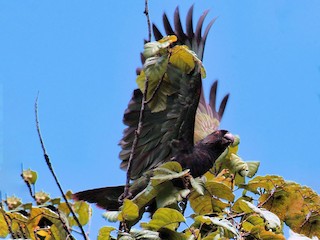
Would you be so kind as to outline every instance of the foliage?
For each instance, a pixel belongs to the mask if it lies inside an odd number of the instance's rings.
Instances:
[[[119,211],[109,211],[104,214],[104,218],[111,222],[119,222],[121,227],[117,230],[113,227],[103,226],[99,232],[98,239],[119,239],[123,240],[146,239],[195,239],[199,240],[216,239],[285,239],[283,235],[283,228],[285,224],[297,233],[310,237],[320,237],[320,196],[311,189],[293,182],[286,181],[281,177],[272,175],[254,177],[259,167],[259,162],[245,161],[237,154],[240,141],[239,136],[231,147],[225,151],[216,162],[212,169],[203,176],[198,178],[193,178],[190,174],[188,169],[184,169],[176,162],[168,162],[154,169],[153,174],[146,188],[131,199],[125,199]],[[77,224],[69,209],[67,202],[61,202],[60,198],[52,198],[45,192],[33,193],[32,186],[37,182],[37,173],[29,169],[22,173],[23,179],[26,183],[35,202],[23,204],[21,199],[14,196],[8,197],[0,207],[0,237],[4,238],[10,235],[13,238],[48,239],[75,239],[73,229]],[[137,79],[138,86],[143,91],[146,77],[149,81],[147,96],[149,107],[155,112],[165,109],[167,98],[171,93],[166,74],[168,65],[172,65],[187,74],[194,70],[196,65],[200,66],[204,78],[205,72],[201,62],[194,53],[185,46],[170,46],[176,40],[176,36],[169,36],[157,42],[147,43],[143,54],[146,59],[143,69]],[[84,226],[89,222],[91,215],[91,207],[83,201],[75,202],[71,200],[71,191],[65,194],[70,201],[69,204],[78,217],[80,224]],[[188,202],[193,211],[189,225],[186,225],[186,220],[184,212]],[[144,213],[149,211],[152,215],[150,221],[138,224],[139,229],[134,228],[140,221]],[[253,178],[248,183],[247,178]]]
[[[12,238],[31,239],[76,239],[71,235],[72,230],[71,229],[77,225],[71,214],[66,202],[61,202],[61,198],[51,198],[48,193],[42,191],[34,193],[31,191],[34,202],[30,203],[23,203],[21,199],[15,196],[7,197],[4,202],[5,206],[1,203],[0,212],[0,238],[6,238],[9,234]],[[76,202],[70,201],[69,203],[76,214],[81,224],[82,225],[86,225],[89,221],[91,217],[91,208],[89,204],[85,202]],[[33,186],[37,180],[37,173],[29,169],[22,172],[22,176],[25,182]],[[66,197],[70,200],[72,194],[70,191],[66,193]]]

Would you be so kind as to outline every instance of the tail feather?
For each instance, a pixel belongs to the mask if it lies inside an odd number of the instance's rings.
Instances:
[[[120,196],[123,192],[124,190],[124,186],[116,186],[112,187],[107,187],[88,190],[83,191],[73,194],[73,199],[77,201],[79,200],[83,200],[92,203],[96,203],[97,206],[103,208],[107,210],[114,211],[119,210],[120,205],[118,200]]]

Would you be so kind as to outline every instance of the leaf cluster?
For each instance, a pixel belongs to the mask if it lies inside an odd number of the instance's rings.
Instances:
[[[60,198],[51,198],[49,194],[42,191],[37,192],[33,192],[34,186],[37,180],[37,173],[29,169],[24,171],[21,175],[23,179],[26,183],[30,191],[32,197],[35,201],[28,203],[23,203],[21,199],[15,196],[7,197],[0,207],[0,238],[5,238],[9,236],[14,239],[44,239],[48,240],[53,239],[75,239],[73,229],[77,224],[71,214],[66,202],[62,202]],[[91,217],[91,208],[89,204],[85,202],[77,202],[69,201],[69,203],[76,214],[82,226],[87,224]],[[71,200],[72,193],[70,191],[65,194],[69,200]]]

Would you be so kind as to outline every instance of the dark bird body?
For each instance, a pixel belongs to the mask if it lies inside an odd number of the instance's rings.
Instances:
[[[152,176],[153,169],[168,161],[177,161],[185,169],[190,169],[190,174],[194,177],[200,176],[212,168],[216,160],[234,140],[232,135],[224,130],[217,130],[218,124],[222,117],[228,98],[228,94],[224,98],[217,112],[215,108],[217,83],[213,84],[210,94],[210,105],[206,104],[202,89],[202,80],[200,72],[200,66],[196,65],[194,69],[188,74],[182,72],[169,64],[166,72],[173,92],[167,96],[167,105],[165,110],[154,112],[146,105],[141,131],[131,166],[130,176],[133,181],[129,191],[133,197],[144,189]],[[177,35],[178,41],[174,44],[186,45],[196,53],[200,60],[202,60],[206,37],[214,21],[210,22],[201,36],[203,22],[208,12],[206,11],[200,18],[194,32],[192,24],[193,7],[191,7],[187,15],[186,34],[184,32],[181,24],[178,7],[174,16],[175,31],[171,26],[166,15],[162,15],[166,35]],[[122,149],[120,153],[121,168],[126,170],[138,123],[143,95],[140,89],[136,89],[124,114],[123,122],[127,126],[120,144]],[[99,206],[109,210],[118,210],[119,206],[118,199],[124,190],[124,186],[116,186],[87,190],[74,194],[74,199],[95,203]],[[202,139],[195,139],[195,129],[201,114],[206,114],[214,120],[213,122],[200,122],[200,124],[209,125],[210,132],[206,133]],[[154,24],[153,31],[156,40],[160,40],[163,36]]]

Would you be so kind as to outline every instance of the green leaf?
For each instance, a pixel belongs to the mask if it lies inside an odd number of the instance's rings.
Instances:
[[[243,177],[247,176],[249,173],[249,168],[246,162],[243,161],[240,157],[235,154],[232,153],[230,157],[230,164],[232,171],[233,171]]]
[[[252,178],[257,172],[260,165],[260,162],[255,161],[253,162],[246,162],[248,166],[249,170],[248,175],[247,173],[247,177]]]
[[[150,222],[148,223],[141,223],[141,227],[145,229],[157,231],[162,228],[167,228],[171,230],[175,231],[177,227],[178,227],[180,222],[185,222],[185,219],[183,215],[178,211],[173,209],[167,208],[159,208],[154,214]]]
[[[178,173],[170,171],[171,170],[166,170],[166,173],[160,174],[158,174],[151,178],[151,182],[152,186],[156,186],[164,182],[166,182],[174,179],[181,178],[185,176],[191,171],[188,169],[187,169],[183,171]]]
[[[190,191],[189,189],[181,189],[174,187],[174,186],[171,182],[167,182],[162,184],[166,185],[165,186],[161,192],[156,196],[157,207],[160,208],[169,206],[172,204],[176,204],[186,198]]]
[[[42,191],[35,193],[35,198],[38,205],[41,205],[49,201],[50,200],[50,196],[49,194]]]
[[[233,205],[232,208],[231,208],[233,212],[238,213],[251,213],[253,210],[242,200],[250,201],[254,200],[253,199],[247,196],[243,196],[239,198],[238,198]]]
[[[177,41],[177,37],[173,35],[169,36],[167,36],[156,42],[149,42],[144,45],[144,50],[143,54],[145,58],[149,58],[154,56],[160,53],[161,50],[164,49],[168,48],[170,45],[172,43]]]
[[[181,165],[177,162],[172,162],[172,161],[161,165],[155,169],[153,170],[154,175],[151,179],[151,184],[152,186],[156,186],[164,182],[166,182],[175,179],[184,177],[185,175],[189,173],[189,171],[191,170],[187,169],[183,171]]]
[[[210,217],[211,222],[215,225],[220,226],[231,232],[238,238],[240,238],[240,236],[236,228],[232,223],[225,219],[216,217]]]
[[[0,238],[6,238],[9,233],[8,227],[6,222],[4,218],[4,216],[1,212],[0,215]]]
[[[139,216],[139,209],[137,205],[131,200],[127,199],[125,199],[121,209],[121,211],[118,217],[118,220],[121,221],[132,221],[138,218]]]
[[[275,230],[281,227],[281,222],[278,216],[275,214],[262,208],[259,208],[254,205],[251,203],[245,200],[241,200],[248,205],[248,207],[252,209],[252,210],[260,215],[266,221],[266,225],[267,229]]]
[[[107,226],[103,226],[105,227],[100,228],[98,235],[97,240],[107,240],[111,239],[111,236],[110,235],[112,231],[116,230],[116,228]]]
[[[161,240],[160,236],[159,238],[159,233],[154,231],[146,230],[131,229],[130,232],[130,233],[133,238],[138,240],[139,239],[157,240]]]
[[[183,72],[189,74],[195,67],[195,61],[194,57],[189,50],[187,46],[181,45],[176,45],[176,46],[172,48],[172,51],[170,59],[170,63],[174,66],[178,68]]]
[[[25,181],[31,184],[35,184],[35,183],[37,179],[37,172],[33,171],[30,169],[26,170],[25,169],[22,173],[22,176],[24,180]]]
[[[196,179],[192,177],[190,177],[190,183],[194,190],[200,194],[200,195],[204,195],[204,191],[205,191],[204,187],[204,183],[201,178],[196,178]]]
[[[253,227],[250,233],[252,235],[256,238],[258,239],[265,240],[285,240],[285,238],[282,234],[278,234],[271,231],[266,231],[264,227],[262,226],[256,226],[254,227]]]
[[[209,181],[205,183],[205,187],[210,193],[213,196],[227,200],[230,202],[233,202],[234,200],[234,195],[229,187],[224,184],[219,182]]]
[[[68,190],[65,194],[66,198],[69,200],[73,199],[73,194],[71,190]]]
[[[107,221],[112,222],[117,222],[120,214],[122,212],[120,211],[107,211],[108,212],[104,212],[102,215]]]
[[[27,228],[29,233],[34,233],[38,235],[46,234],[46,230],[39,228],[39,226],[43,220],[47,221],[50,225],[50,229],[53,229],[53,233],[56,234],[57,239],[66,239],[68,235],[69,234],[65,231],[64,226],[69,227],[68,222],[66,217],[62,212],[58,213],[48,208],[42,207],[41,208],[37,207],[33,207],[30,212],[29,220],[27,224]],[[36,231],[35,230],[35,229],[40,229]]]
[[[73,209],[76,214],[77,214],[78,218],[79,221],[82,226],[86,225],[89,221],[92,215],[92,211],[91,206],[86,202],[82,201],[78,201],[73,204]],[[73,226],[77,226],[77,224],[73,217],[71,215],[69,218],[70,225]]]
[[[242,184],[238,186],[254,193],[259,194],[259,189],[263,189],[269,191],[273,190],[276,186],[282,186],[285,182],[282,177],[274,175],[269,175],[265,176],[258,176],[251,180],[246,184]]]
[[[54,205],[59,205],[61,200],[61,198],[55,198],[50,200],[53,206]]]
[[[11,197],[7,197],[5,201],[5,203],[6,203],[9,210],[12,210],[17,208],[22,205],[22,202],[20,198],[13,196]]]

